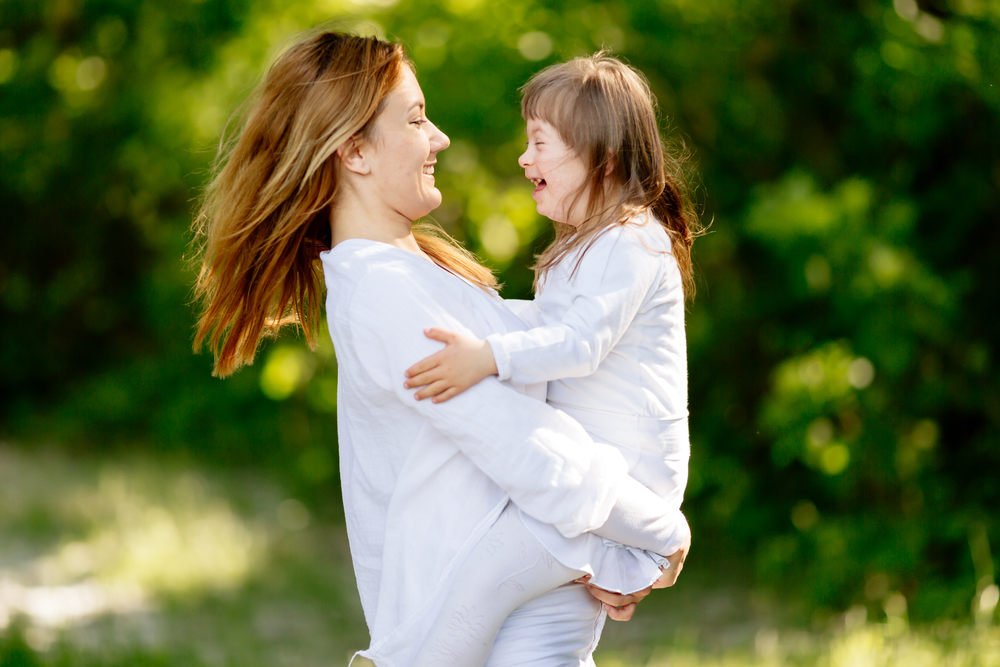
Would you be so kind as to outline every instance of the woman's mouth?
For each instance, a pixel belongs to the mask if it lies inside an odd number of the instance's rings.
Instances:
[[[437,163],[433,163],[422,166],[422,175],[429,176],[431,180],[434,180],[434,164]]]
[[[539,178],[532,178],[531,181],[535,186],[533,194],[539,192],[546,187],[546,180]]]

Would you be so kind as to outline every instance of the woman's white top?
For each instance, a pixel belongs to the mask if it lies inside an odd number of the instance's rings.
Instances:
[[[378,653],[383,646],[411,646],[425,635],[422,624],[434,616],[427,610],[447,592],[453,567],[483,535],[510,498],[525,513],[571,537],[603,525],[616,498],[616,487],[628,472],[619,450],[594,443],[578,423],[544,403],[545,385],[490,378],[442,405],[413,399],[414,390],[403,389],[404,370],[442,346],[422,335],[425,327],[441,327],[480,338],[525,328],[497,297],[409,252],[379,242],[347,240],[321,255],[327,290],[327,318],[338,362],[338,424],[341,480],[351,549],[361,600],[373,644],[362,654],[382,665],[406,665],[405,655]]]
[[[595,440],[619,447],[628,463],[630,474],[679,509],[687,481],[690,450],[688,428],[686,347],[682,280],[666,229],[648,212],[604,231],[590,246],[572,253],[547,273],[533,302],[507,302],[532,329],[488,336],[501,380],[528,383],[548,381],[548,402],[577,419]],[[602,562],[592,562],[597,571],[592,582],[606,589],[624,585],[618,574],[636,565],[627,554],[610,552]],[[550,528],[528,521],[528,527],[564,565],[580,560],[579,545],[561,540]]]

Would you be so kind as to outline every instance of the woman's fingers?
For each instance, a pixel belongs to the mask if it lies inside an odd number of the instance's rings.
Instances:
[[[631,594],[624,595],[607,591],[587,583],[587,588],[592,596],[605,603],[615,607],[621,607],[639,602],[651,592],[652,588],[651,586]]]
[[[604,608],[609,618],[616,621],[627,621],[631,619],[636,609],[636,603],[632,603],[620,607],[616,607],[608,604],[604,604]]]

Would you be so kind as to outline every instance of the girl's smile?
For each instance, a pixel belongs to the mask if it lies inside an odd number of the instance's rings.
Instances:
[[[586,181],[587,171],[582,159],[567,145],[554,127],[546,121],[539,119],[532,119],[527,122],[528,141],[526,149],[519,159],[519,164],[525,171],[525,175],[535,186],[532,194],[538,213],[556,222],[578,226],[582,221],[586,200]]]

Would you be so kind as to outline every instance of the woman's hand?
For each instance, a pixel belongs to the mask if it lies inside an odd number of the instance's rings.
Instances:
[[[586,575],[575,581],[586,586],[589,593],[603,603],[604,608],[610,619],[618,621],[627,621],[631,619],[636,609],[636,604],[648,595],[654,589],[670,587],[675,584],[691,546],[691,537],[689,529],[681,548],[666,558],[670,565],[665,569],[661,569],[661,577],[649,587],[628,595],[623,595],[607,591],[596,587],[589,583],[591,576]]]
[[[590,576],[587,575],[575,581],[586,586],[589,593],[601,602],[610,619],[618,621],[627,621],[631,619],[635,611],[637,603],[643,599],[653,590],[651,586],[631,594],[624,595],[607,591],[594,586],[589,583]]]
[[[446,347],[440,351],[416,363],[405,372],[407,378],[404,388],[423,387],[414,395],[417,400],[431,398],[434,403],[444,402],[466,390],[488,376],[498,374],[492,350],[487,341],[463,336],[443,329],[431,328],[424,331],[426,337],[445,343]]]

